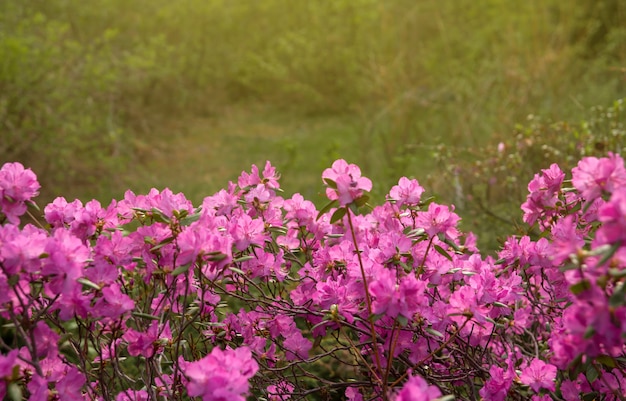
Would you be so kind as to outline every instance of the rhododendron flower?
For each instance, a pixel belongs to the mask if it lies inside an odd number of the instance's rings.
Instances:
[[[309,355],[308,354],[312,347],[312,343],[307,339],[298,331],[294,331],[290,333],[282,333],[287,336],[283,343],[284,347],[288,350],[286,357],[287,360],[307,359]]]
[[[372,303],[372,313],[377,314],[385,314],[393,318],[401,315],[409,319],[416,313],[420,305],[427,303],[424,294],[426,286],[423,281],[419,281],[412,275],[405,276],[399,282],[394,273],[382,267],[377,273],[374,281],[369,285],[370,293],[375,299]]]
[[[95,314],[115,319],[119,317],[125,313],[134,309],[135,305],[134,301],[127,295],[121,292],[120,286],[116,283],[114,283],[107,288],[102,289],[102,298],[97,303],[95,307]]]
[[[604,192],[611,192],[620,187],[626,185],[626,169],[624,166],[624,161],[621,156],[610,153],[608,158],[585,157],[581,160],[576,167],[572,169],[572,184],[581,193],[582,197],[589,201],[600,196]]]
[[[13,369],[17,363],[18,350],[14,349],[6,355],[0,355],[0,398],[4,399],[6,395],[6,378],[11,378],[13,374]]]
[[[402,388],[393,399],[395,401],[428,401],[436,399],[442,395],[438,387],[429,385],[422,377],[417,375],[415,376],[410,376],[408,380]]]
[[[540,359],[534,358],[528,367],[523,369],[520,376],[520,381],[524,384],[528,385],[536,392],[543,388],[553,391],[555,390],[555,385],[554,381],[556,377],[557,367],[546,363]]]
[[[620,241],[623,243],[626,239],[626,188],[618,188],[612,195],[609,201],[598,209],[598,220],[604,224],[598,230],[596,243],[601,245]]]
[[[152,357],[157,351],[162,350],[163,346],[157,342],[160,338],[167,339],[171,339],[172,336],[169,327],[169,322],[166,322],[163,332],[159,337],[159,322],[154,321],[146,332],[139,332],[133,329],[129,329],[122,338],[128,343],[127,349],[129,354],[132,356],[137,356],[141,355],[146,358]]]
[[[434,236],[440,234],[444,234],[451,239],[456,239],[458,236],[458,232],[456,226],[460,219],[458,215],[453,212],[454,208],[453,205],[451,208],[447,206],[438,204],[433,202],[429,204],[428,210],[424,212],[419,212],[416,221],[416,225],[424,229],[429,236]]]
[[[243,347],[232,350],[228,349],[223,351],[216,346],[209,355],[197,361],[187,363],[184,370],[184,374],[188,377],[187,390],[189,396],[201,396],[203,401],[245,401],[249,388],[248,380],[258,371],[258,365],[253,358],[249,348]]]
[[[9,223],[14,224],[19,224],[19,216],[23,215],[26,211],[27,207],[25,202],[30,200],[38,195],[40,187],[36,176],[31,169],[25,169],[21,163],[14,163],[5,163],[0,170],[0,213],[4,214]]]
[[[60,399],[64,401],[83,401],[84,399],[82,392],[82,388],[86,381],[85,377],[76,367],[70,367],[62,378],[58,382],[56,385],[56,390],[60,396]]]
[[[341,159],[335,161],[332,166],[323,172],[322,177],[327,184],[329,179],[336,184],[336,188],[327,187],[326,192],[328,199],[339,201],[340,206],[344,206],[351,203],[363,195],[363,191],[369,191],[373,188],[371,180],[365,177],[361,177],[361,172],[359,167],[354,164],[348,164],[345,160]]]
[[[267,391],[269,396],[268,401],[286,401],[291,399],[291,395],[294,389],[294,385],[288,382],[282,381],[274,385],[267,386]]]
[[[480,396],[486,401],[504,401],[511,386],[513,381],[513,376],[510,371],[508,371],[498,366],[493,365],[489,370],[489,377],[485,383],[483,388],[479,391]]]
[[[362,401],[364,400],[362,395],[358,389],[354,387],[349,387],[345,389],[345,394],[348,401]]]
[[[421,196],[424,192],[424,188],[420,186],[419,182],[414,179],[410,179],[403,177],[399,180],[398,184],[392,187],[388,196],[388,199],[394,200],[398,206],[409,205],[415,205],[420,202]]]

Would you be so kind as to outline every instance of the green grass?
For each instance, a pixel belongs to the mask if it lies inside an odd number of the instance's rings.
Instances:
[[[556,0],[507,1],[433,0],[190,0],[182,2],[159,0],[32,0],[4,0],[0,6],[0,160],[18,160],[35,169],[44,185],[42,201],[58,196],[107,199],[120,196],[127,187],[141,193],[153,186],[185,192],[195,203],[236,179],[240,171],[269,160],[282,171],[284,190],[321,202],[321,172],[340,156],[361,166],[364,174],[374,179],[374,198],[380,200],[401,175],[413,176],[445,202],[456,200],[450,194],[453,185],[446,171],[451,164],[468,171],[486,149],[514,135],[515,126],[532,114],[576,124],[587,117],[590,106],[609,105],[626,94],[626,8],[619,0],[564,2]],[[516,177],[523,191],[527,177]],[[446,153],[454,154],[454,160],[439,157]]]

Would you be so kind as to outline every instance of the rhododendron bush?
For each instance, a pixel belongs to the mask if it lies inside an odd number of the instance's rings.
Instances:
[[[497,259],[480,255],[473,234],[460,232],[454,208],[423,198],[424,190],[415,179],[402,178],[390,191],[384,204],[373,208],[367,203],[372,184],[355,165],[339,160],[321,174],[330,203],[320,210],[299,194],[283,199],[276,170],[268,163],[262,171],[256,167],[196,207],[182,195],[166,190],[137,195],[131,192],[105,207],[95,200],[85,203],[58,198],[40,211],[32,200],[40,190],[35,174],[18,163],[6,163],[0,171],[0,314],[1,318],[0,395],[16,400],[237,400],[254,399],[274,401],[312,399],[383,400],[624,400],[626,391],[624,340],[626,336],[626,169],[620,156],[611,154],[606,158],[584,158],[572,172],[571,182],[556,164],[534,176],[522,209],[531,235],[509,237]],[[23,224],[24,214],[42,215],[41,224]]]

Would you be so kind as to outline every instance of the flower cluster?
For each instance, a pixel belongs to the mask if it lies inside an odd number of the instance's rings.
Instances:
[[[396,401],[433,400],[449,396],[462,400],[571,400],[586,399],[624,400],[626,361],[626,171],[622,158],[612,154],[602,159],[584,158],[572,172],[572,189],[556,164],[536,175],[528,187],[530,193],[522,208],[526,222],[539,228],[540,235],[511,236],[496,258],[480,255],[474,235],[460,231],[454,207],[425,200],[419,181],[403,178],[391,189],[384,204],[373,207],[366,203],[372,184],[356,166],[340,159],[322,174],[330,204],[320,210],[297,193],[287,199],[278,195],[278,173],[268,162],[262,172],[256,166],[196,207],[181,194],[154,190],[142,196],[128,191],[122,199],[105,206],[94,200],[85,203],[58,198],[43,209],[44,225],[19,224],[39,188],[33,172],[14,162],[0,169],[0,318],[3,328],[0,344],[0,396],[20,394],[29,400],[182,400],[196,397],[205,401],[243,400],[248,396],[275,401],[306,399],[310,396],[339,399]]]

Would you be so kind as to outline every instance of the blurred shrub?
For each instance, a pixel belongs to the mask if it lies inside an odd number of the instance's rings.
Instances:
[[[49,189],[48,197],[68,187],[93,189],[108,185],[115,181],[111,174],[123,170],[127,148],[123,128],[120,124],[115,101],[115,84],[119,77],[112,64],[108,46],[112,35],[108,31],[85,47],[71,37],[69,24],[49,19],[41,13],[27,13],[19,1],[2,2],[0,14],[0,130],[3,139],[0,143],[0,158],[4,160],[18,160],[31,167],[43,172],[44,187]],[[100,194],[96,189],[94,195]]]
[[[493,138],[492,142],[485,146],[470,148],[463,148],[441,144],[433,154],[439,163],[438,174],[430,176],[429,180],[441,197],[457,205],[457,211],[474,225],[466,228],[478,233],[480,244],[493,251],[503,242],[507,231],[521,223],[520,204],[525,200],[528,193],[526,186],[536,172],[549,167],[553,163],[557,163],[564,171],[568,171],[584,156],[606,156],[607,152],[626,154],[626,105],[623,98],[606,107],[597,106],[590,109],[581,121],[561,121],[553,122],[534,115],[528,116],[526,125],[517,125],[512,134]]]
[[[399,176],[439,168],[431,155],[440,142],[478,150],[531,112],[569,121],[589,105],[607,102],[622,95],[626,89],[626,44],[624,27],[625,7],[619,0],[587,1],[570,4],[555,0],[508,1],[366,0],[177,0],[2,0],[0,6],[0,159],[21,161],[40,172],[44,188],[69,196],[104,197],[123,190],[126,182],[153,157],[173,123],[191,116],[219,116],[230,108],[261,104],[297,120],[305,116],[349,116],[348,130],[326,141],[339,149],[350,148],[359,164],[382,186],[374,189],[380,198]],[[318,174],[303,166],[300,175]],[[469,161],[474,155],[467,151],[460,156]],[[185,138],[177,139],[177,146],[186,147]]]

